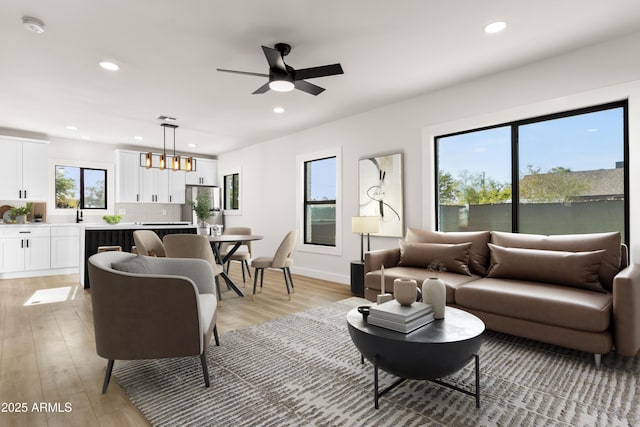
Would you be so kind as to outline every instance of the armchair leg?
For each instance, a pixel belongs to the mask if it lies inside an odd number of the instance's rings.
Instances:
[[[210,383],[208,370],[205,351],[200,356],[201,362],[204,378],[205,383],[205,387],[210,387]]]
[[[263,285],[264,273],[265,269],[263,268],[261,269],[260,270],[260,292],[262,292]]]
[[[102,394],[105,394],[107,390],[109,383],[114,363],[114,359],[109,359],[108,362],[107,366],[103,385],[102,390]]]
[[[241,262],[241,267],[243,282],[243,287],[245,283],[246,278],[245,280],[245,274],[244,263],[243,261],[239,261]]]
[[[216,346],[220,346],[219,338],[217,329],[217,325],[215,325],[213,331],[214,338],[216,345]]]

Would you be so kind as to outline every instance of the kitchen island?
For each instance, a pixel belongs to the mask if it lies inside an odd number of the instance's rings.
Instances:
[[[197,230],[197,226],[186,222],[144,222],[142,223],[100,224],[86,224],[84,227],[84,233],[81,233],[81,248],[80,271],[80,281],[85,289],[90,288],[88,273],[87,262],[88,258],[97,252],[99,246],[120,246],[123,251],[130,252],[132,248],[135,244],[133,238],[133,231],[142,229],[155,231],[161,239],[165,234],[174,234],[181,233],[196,234]]]

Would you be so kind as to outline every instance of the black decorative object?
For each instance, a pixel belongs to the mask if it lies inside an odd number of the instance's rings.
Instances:
[[[363,319],[366,323],[367,319],[367,318],[370,313],[370,306],[361,306],[357,307],[358,312],[362,314]]]

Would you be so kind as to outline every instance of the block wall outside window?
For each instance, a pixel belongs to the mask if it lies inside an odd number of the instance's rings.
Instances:
[[[437,227],[441,231],[494,230],[541,234],[558,234],[620,231],[625,242],[628,235],[628,134],[627,101],[613,103],[435,137],[436,169],[436,199]]]

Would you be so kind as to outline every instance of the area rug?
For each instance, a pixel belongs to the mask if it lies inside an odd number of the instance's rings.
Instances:
[[[160,360],[116,362],[114,370],[114,378],[153,426],[418,426],[433,425],[456,426],[640,426],[640,358],[624,358],[611,354],[606,356],[600,369],[596,369],[590,355],[507,335],[487,332],[481,350],[481,408],[476,410],[474,398],[427,381],[408,381],[381,398],[378,411],[373,406],[373,371],[370,363],[361,364],[359,354],[350,339],[346,324],[346,312],[365,301],[358,298],[350,298],[343,301],[224,334],[220,337],[221,347],[210,346],[208,352],[211,388],[204,387],[201,369],[198,357]],[[473,363],[448,378],[448,382],[469,390],[474,389]],[[380,379],[383,386],[394,382],[394,376],[382,373]]]

